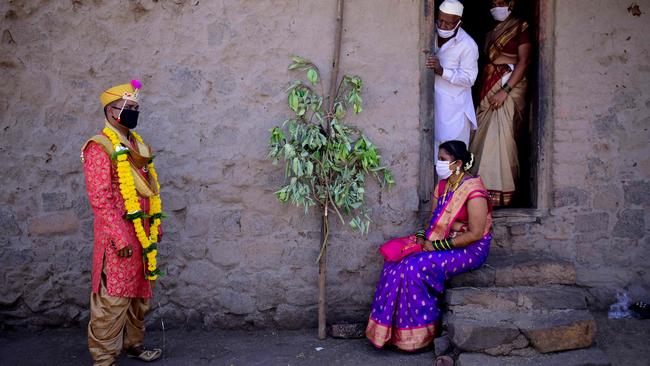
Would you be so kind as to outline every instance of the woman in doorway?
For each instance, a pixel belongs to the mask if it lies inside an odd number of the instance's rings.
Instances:
[[[487,259],[491,237],[490,233],[492,220],[489,196],[480,178],[471,176],[467,171],[471,168],[473,158],[462,141],[447,141],[440,145],[436,171],[441,179],[434,193],[433,210],[427,229],[407,237],[394,239],[384,244],[380,250],[386,259],[376,290],[366,334],[369,340],[378,348],[391,344],[404,351],[413,351],[428,346],[432,341],[438,329],[441,314],[439,300],[445,288],[445,281],[452,276],[478,268]],[[385,248],[395,243],[399,243],[394,253],[402,253],[391,257],[386,253]]]
[[[516,0],[492,0],[491,14],[498,23],[493,30],[488,33],[485,46],[488,62],[483,71],[480,87],[480,103],[477,109],[477,120],[478,128],[471,140],[470,150],[476,152],[477,158],[475,172],[482,177],[490,194],[493,206],[507,206],[511,204],[516,190],[519,168],[516,138],[524,119],[525,95],[527,85],[526,72],[530,62],[531,42],[530,32],[528,23],[511,15]]]

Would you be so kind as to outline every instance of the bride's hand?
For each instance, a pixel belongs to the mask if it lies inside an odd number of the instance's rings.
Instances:
[[[434,249],[431,241],[427,240],[425,240],[422,246],[423,251],[428,252],[433,251]]]
[[[424,240],[425,242],[424,238],[419,237],[416,239],[416,243],[420,245],[424,244]]]
[[[464,230],[463,229],[467,224],[460,222],[457,221],[452,224],[452,231],[460,232]]]

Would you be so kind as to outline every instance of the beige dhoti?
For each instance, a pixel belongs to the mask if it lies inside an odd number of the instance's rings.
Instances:
[[[107,366],[113,364],[123,349],[127,349],[141,345],[144,338],[145,328],[144,317],[149,308],[148,299],[139,298],[116,297],[108,295],[106,288],[106,280],[103,273],[99,293],[92,293],[90,300],[90,321],[88,327],[88,342],[89,350],[96,366]]]

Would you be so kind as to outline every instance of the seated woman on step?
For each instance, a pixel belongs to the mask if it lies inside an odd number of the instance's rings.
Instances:
[[[404,351],[413,351],[429,346],[438,330],[441,314],[439,303],[445,287],[445,281],[458,274],[478,268],[487,259],[491,238],[490,232],[492,219],[489,195],[480,178],[471,176],[467,171],[472,167],[473,157],[463,141],[447,141],[440,145],[436,170],[441,180],[434,193],[433,211],[428,226],[414,235],[390,240],[381,247],[380,251],[386,259],[376,290],[366,334],[369,340],[378,348],[391,344]]]

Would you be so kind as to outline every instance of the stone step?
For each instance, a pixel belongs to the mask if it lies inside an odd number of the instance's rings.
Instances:
[[[511,286],[535,286],[555,284],[572,285],[576,283],[576,270],[572,263],[539,254],[526,252],[505,257],[501,256],[489,257],[485,264],[477,270],[456,276],[451,279],[451,287],[462,287],[466,286],[483,287],[498,286],[502,287]]]
[[[504,287],[466,287],[447,289],[446,294],[446,303],[449,309],[455,313],[472,311],[476,309],[486,309],[512,311],[549,310],[563,310],[572,309],[581,310],[587,308],[587,292],[581,288],[562,285],[549,285],[542,287],[526,286]]]
[[[509,356],[495,357],[484,354],[472,353],[464,353],[459,356],[455,364],[457,366],[609,366],[611,365],[606,354],[601,350],[597,348],[584,349],[541,355],[521,356]]]
[[[532,347],[540,353],[546,353],[590,347],[593,342],[596,331],[596,322],[592,315],[586,310],[554,310],[519,312],[514,311],[475,308],[468,312],[465,308],[453,313],[445,314],[444,320],[452,342],[459,350],[469,352],[480,352],[492,355],[508,355],[517,350]]]

